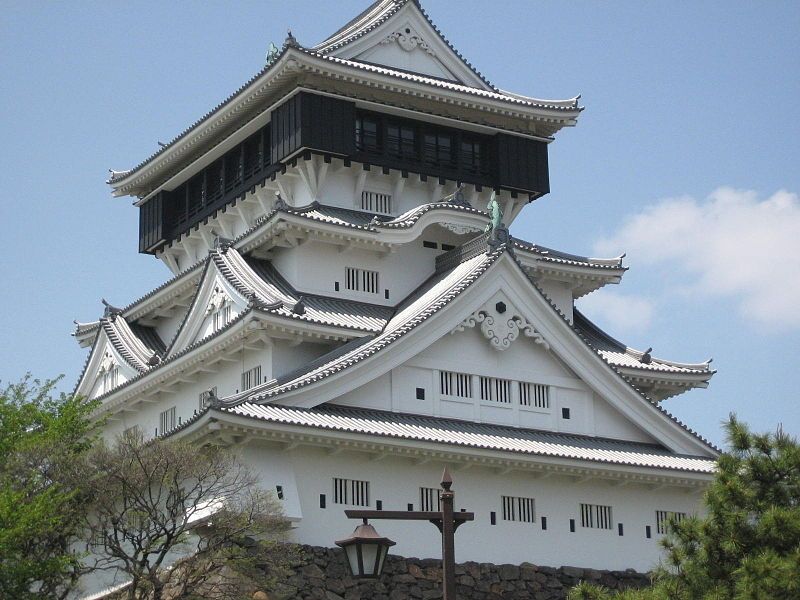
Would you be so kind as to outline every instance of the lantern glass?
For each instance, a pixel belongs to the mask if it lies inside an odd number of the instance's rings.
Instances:
[[[371,525],[366,523],[356,528],[352,537],[345,540],[337,541],[336,544],[343,548],[352,574],[355,578],[376,578],[380,576],[389,548],[396,543],[386,537],[380,537]]]
[[[378,561],[377,559],[380,548],[379,543],[361,543],[361,549],[363,569],[362,576],[367,577],[377,577],[381,573],[377,572]]]
[[[345,552],[348,562],[350,569],[352,575],[358,576],[360,572],[358,557],[359,551],[358,544],[353,544],[344,547]]]

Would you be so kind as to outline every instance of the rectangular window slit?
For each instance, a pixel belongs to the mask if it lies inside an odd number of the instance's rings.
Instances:
[[[542,409],[550,409],[549,391],[549,387],[546,385],[523,382],[518,382],[519,394],[519,404],[523,406]]]
[[[502,496],[502,517],[504,521],[511,521],[535,523],[535,502],[534,498],[524,497],[520,497]]]
[[[345,288],[349,290],[374,294],[378,293],[379,287],[378,272],[369,270],[351,267],[346,267],[345,272]]]
[[[580,503],[581,522],[581,526],[585,528],[612,529],[612,507],[605,505],[597,505]]]
[[[420,511],[432,511],[441,512],[440,496],[439,493],[440,492],[439,488],[424,487],[420,487]]]

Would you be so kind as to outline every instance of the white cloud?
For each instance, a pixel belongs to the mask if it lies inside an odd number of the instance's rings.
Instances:
[[[649,299],[641,296],[621,294],[615,291],[604,289],[582,298],[579,303],[579,309],[593,319],[603,323],[604,327],[608,326],[609,330],[618,333],[638,333],[647,330],[651,323],[656,305]]]
[[[796,194],[781,190],[762,201],[756,192],[723,187],[716,190],[702,202],[689,197],[662,200],[627,220],[613,236],[597,243],[595,250],[602,254],[616,254],[622,249],[627,252],[631,263],[638,267],[660,264],[683,275],[694,292],[708,296],[726,296],[737,299],[742,315],[755,323],[770,326],[800,327],[800,200]]]

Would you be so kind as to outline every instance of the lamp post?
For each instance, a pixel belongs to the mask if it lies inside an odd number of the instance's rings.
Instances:
[[[403,520],[412,520],[429,521],[440,530],[442,537],[443,579],[443,600],[456,600],[455,583],[455,553],[454,534],[459,525],[465,522],[474,520],[474,512],[454,512],[454,493],[452,489],[452,479],[446,466],[442,476],[440,498],[440,511],[389,511],[367,510],[345,510],[346,517],[362,519],[363,523],[357,527],[350,538],[337,541],[336,544],[344,549],[353,576],[359,578],[377,578],[381,574],[389,548],[396,543],[391,540],[380,536],[372,526],[368,524],[368,519]]]

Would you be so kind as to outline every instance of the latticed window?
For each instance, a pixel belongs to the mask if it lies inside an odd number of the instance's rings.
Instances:
[[[460,164],[467,172],[478,174],[485,172],[487,170],[486,165],[485,153],[483,148],[483,144],[479,141],[474,139],[464,138],[461,143]]]
[[[473,396],[472,391],[472,376],[468,374],[448,371],[440,371],[440,395],[447,396],[465,398],[470,398]]]
[[[361,209],[365,211],[384,214],[391,214],[392,210],[392,196],[388,194],[369,191],[362,191],[361,198]]]
[[[535,522],[535,499],[528,497],[522,497],[502,496],[502,510],[503,520],[508,521],[528,522],[531,523]]]
[[[545,385],[523,382],[519,382],[519,402],[521,406],[531,407],[535,408],[546,409],[550,409],[549,388]]]
[[[230,321],[232,312],[230,303],[226,302],[226,303],[213,312],[213,331],[218,331],[227,325]]]
[[[245,391],[257,385],[261,382],[261,366],[259,365],[248,370],[242,373],[241,378],[241,391]]]
[[[420,511],[441,511],[440,490],[439,488],[424,487],[420,487]]]
[[[162,434],[170,431],[175,428],[176,424],[176,407],[174,406],[160,413],[160,431]]]
[[[338,478],[333,478],[333,500],[335,504],[341,504],[359,506],[369,506],[369,481]]]
[[[102,383],[103,393],[108,392],[117,386],[119,382],[119,367],[115,365],[107,369],[103,374],[102,379]]]
[[[581,522],[581,526],[587,528],[612,529],[612,507],[605,505],[597,505],[580,503]]]
[[[453,149],[452,136],[448,133],[440,132],[425,133],[424,140],[424,159],[426,163],[434,166],[453,167],[455,164],[453,153]]]
[[[657,533],[662,534],[668,533],[670,522],[679,522],[686,518],[686,513],[682,512],[664,511],[656,510],[656,523]]]
[[[379,287],[378,272],[369,270],[351,267],[346,267],[345,280],[345,287],[349,290],[370,293],[378,293]]]
[[[406,124],[400,124],[391,122],[387,124],[386,133],[386,146],[389,153],[393,156],[400,159],[412,160],[416,159],[417,154],[416,141],[416,132],[414,127]]]
[[[508,380],[490,377],[486,377],[480,376],[480,396],[481,400],[485,400],[502,403],[511,403],[511,382]]]
[[[377,120],[371,117],[362,115],[357,117],[355,130],[356,138],[356,149],[359,151],[380,151],[379,129]]]

